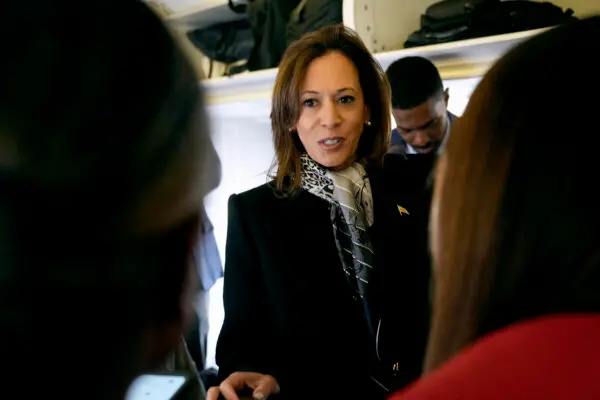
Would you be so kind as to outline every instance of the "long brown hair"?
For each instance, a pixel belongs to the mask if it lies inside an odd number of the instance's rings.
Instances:
[[[509,52],[485,76],[475,91],[463,116],[456,124],[438,166],[432,213],[432,247],[434,259],[435,289],[434,312],[426,360],[426,371],[433,370],[480,336],[518,321],[550,313],[600,311],[600,296],[597,288],[600,283],[600,198],[595,187],[598,172],[597,151],[598,114],[600,85],[597,75],[600,65],[595,56],[600,52],[600,18],[595,17],[560,27],[539,35]],[[582,146],[566,149],[569,139],[580,139]],[[582,93],[591,95],[584,99]]]
[[[274,87],[271,114],[271,120],[276,158],[271,169],[278,192],[294,193],[300,186],[300,157],[304,149],[297,136],[292,130],[300,115],[300,90],[307,68],[312,61],[330,52],[339,51],[352,61],[358,72],[360,84],[364,94],[365,103],[370,109],[371,125],[365,129],[359,143],[357,158],[362,159],[367,163],[381,163],[385,154],[388,150],[391,131],[390,100],[390,91],[388,82],[383,70],[354,31],[342,25],[332,25],[308,34],[292,44],[287,49],[280,64]]]

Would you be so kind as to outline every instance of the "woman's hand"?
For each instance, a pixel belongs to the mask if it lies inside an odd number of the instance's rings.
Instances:
[[[273,376],[251,372],[234,372],[221,383],[219,387],[214,387],[210,388],[207,394],[207,400],[218,400],[220,395],[227,400],[239,400],[237,393],[247,387],[253,390],[252,398],[256,400],[264,400],[274,394],[278,394],[280,390],[279,385]]]

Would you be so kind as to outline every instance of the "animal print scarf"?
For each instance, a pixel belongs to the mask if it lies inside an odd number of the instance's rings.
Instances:
[[[374,251],[367,230],[373,223],[373,206],[371,188],[368,176],[362,164],[356,163],[341,171],[334,171],[326,169],[311,159],[307,154],[303,154],[301,159],[302,171],[302,188],[310,193],[327,201],[331,204],[331,220],[334,236],[342,266],[351,287],[358,296],[365,301],[364,297],[374,262]]]

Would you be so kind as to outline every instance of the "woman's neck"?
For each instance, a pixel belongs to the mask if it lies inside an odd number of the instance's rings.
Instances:
[[[353,155],[353,156],[347,159],[344,163],[334,167],[328,168],[329,169],[333,171],[341,171],[346,169],[355,163],[357,159],[356,155]]]

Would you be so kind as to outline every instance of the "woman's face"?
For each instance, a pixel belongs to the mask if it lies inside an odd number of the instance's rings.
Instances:
[[[365,104],[357,70],[353,63],[340,52],[332,52],[312,61],[309,65],[300,93],[301,111],[295,128],[306,151],[313,160],[325,167],[332,168],[344,167],[354,161],[360,138],[365,125],[369,119],[369,110]]]

